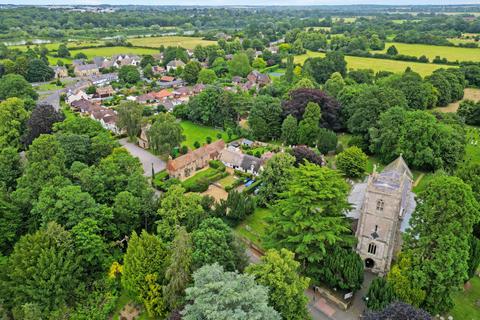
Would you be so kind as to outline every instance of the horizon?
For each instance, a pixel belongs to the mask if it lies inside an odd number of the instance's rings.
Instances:
[[[379,6],[473,6],[480,6],[480,1],[449,0],[445,1],[419,0],[421,1],[405,0],[396,0],[392,1],[376,0],[345,0],[341,1],[323,0],[301,0],[297,1],[291,0],[278,0],[274,2],[271,0],[262,0],[256,1],[256,4],[251,4],[246,0],[235,1],[229,0],[214,0],[204,1],[186,0],[181,3],[171,0],[164,1],[154,0],[143,0],[139,1],[125,0],[93,0],[73,1],[67,5],[63,0],[18,0],[16,1],[0,1],[0,5],[39,6],[134,6],[175,6],[182,7],[186,6],[205,7],[245,6],[252,7],[262,7],[269,6],[273,7],[290,6],[294,7],[309,6],[351,6],[355,5],[366,6],[372,5]]]

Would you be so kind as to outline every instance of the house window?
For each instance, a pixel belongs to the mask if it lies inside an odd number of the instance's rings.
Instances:
[[[383,211],[384,206],[384,202],[383,200],[379,200],[377,201],[376,210],[379,211]]]
[[[377,248],[375,244],[374,243],[370,243],[368,247],[368,253],[369,253],[373,255],[377,254],[376,253],[376,250]]]

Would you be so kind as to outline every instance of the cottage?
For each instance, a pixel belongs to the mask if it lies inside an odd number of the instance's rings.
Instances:
[[[94,64],[87,64],[83,65],[79,65],[75,67],[74,72],[77,77],[86,77],[100,75],[100,72],[98,67]]]
[[[174,97],[176,98],[185,97],[191,95],[192,91],[192,89],[188,87],[177,87],[173,92]]]
[[[174,70],[176,70],[178,68],[182,68],[186,65],[185,64],[183,61],[175,59],[175,60],[170,61],[166,66],[167,67],[167,71]]]
[[[72,61],[72,65],[74,68],[78,66],[83,65],[85,64],[85,60],[83,59],[75,59]]]
[[[156,100],[155,96],[151,93],[148,93],[137,96],[135,100],[139,103],[144,104],[152,103],[156,101]]]
[[[73,103],[72,101],[71,105],[74,111],[78,112],[85,115],[90,115],[94,113],[95,112],[100,111],[102,107],[93,103],[90,101],[83,99],[75,101]]]
[[[251,82],[259,85],[262,86],[269,84],[271,81],[268,75],[260,73],[259,71],[255,70],[253,70],[247,77],[247,79]]]
[[[159,101],[163,101],[171,97],[172,97],[172,93],[169,91],[165,89],[164,89],[157,92],[153,92],[152,94],[155,99]]]
[[[225,144],[223,140],[219,140],[204,146],[192,151],[175,159],[170,159],[167,164],[167,170],[171,178],[174,178],[182,180],[187,178],[195,173],[196,171],[206,167],[210,160],[218,159],[221,151],[225,148]]]
[[[198,84],[197,84],[192,88],[193,92],[193,94],[198,94],[202,92],[206,87],[204,84],[200,83]]]
[[[103,63],[104,63],[106,59],[103,57],[94,57],[92,60],[93,64],[95,64],[98,68],[102,68],[103,67]]]
[[[75,94],[72,93],[67,96],[66,100],[67,104],[72,105],[73,102],[81,100],[88,100],[89,98],[89,96],[82,90],[80,90]]]
[[[109,86],[102,87],[98,87],[96,90],[96,96],[99,98],[104,98],[112,96],[115,92],[111,85],[107,85]]]
[[[154,75],[164,75],[166,73],[166,69],[164,67],[160,66],[152,66],[152,71]]]
[[[55,78],[60,79],[58,78],[63,78],[68,77],[68,71],[66,67],[60,66],[56,66],[52,68],[55,74]]]
[[[256,175],[258,174],[261,168],[263,161],[259,158],[249,155],[245,154],[229,149],[223,149],[220,154],[220,160],[226,166],[231,168],[235,170],[239,170],[248,173]]]
[[[106,73],[108,74],[103,74],[97,75],[90,77],[90,81],[91,80],[93,85],[101,86],[110,84],[111,82],[118,81],[118,73]]]
[[[124,131],[117,127],[117,116],[116,112],[110,109],[102,107],[100,107],[100,109],[95,111],[90,114],[91,118],[97,121],[106,129],[118,135],[124,133],[122,132]]]

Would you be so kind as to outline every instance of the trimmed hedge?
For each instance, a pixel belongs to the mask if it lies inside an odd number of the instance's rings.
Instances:
[[[227,176],[229,174],[225,170],[221,171],[222,170],[212,168],[208,168],[207,170],[200,172],[188,179],[183,182],[182,185],[186,190],[188,192],[203,192],[207,190],[210,184]]]

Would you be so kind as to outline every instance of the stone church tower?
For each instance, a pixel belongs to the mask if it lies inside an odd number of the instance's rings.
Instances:
[[[366,188],[365,196],[360,211],[360,215],[356,232],[356,236],[358,240],[357,251],[365,264],[365,268],[381,275],[385,274],[389,271],[395,248],[399,245],[400,239],[400,224],[406,213],[409,205],[409,201],[412,185],[412,174],[401,155],[397,159],[385,167],[381,173],[377,173],[376,170],[369,176]]]

